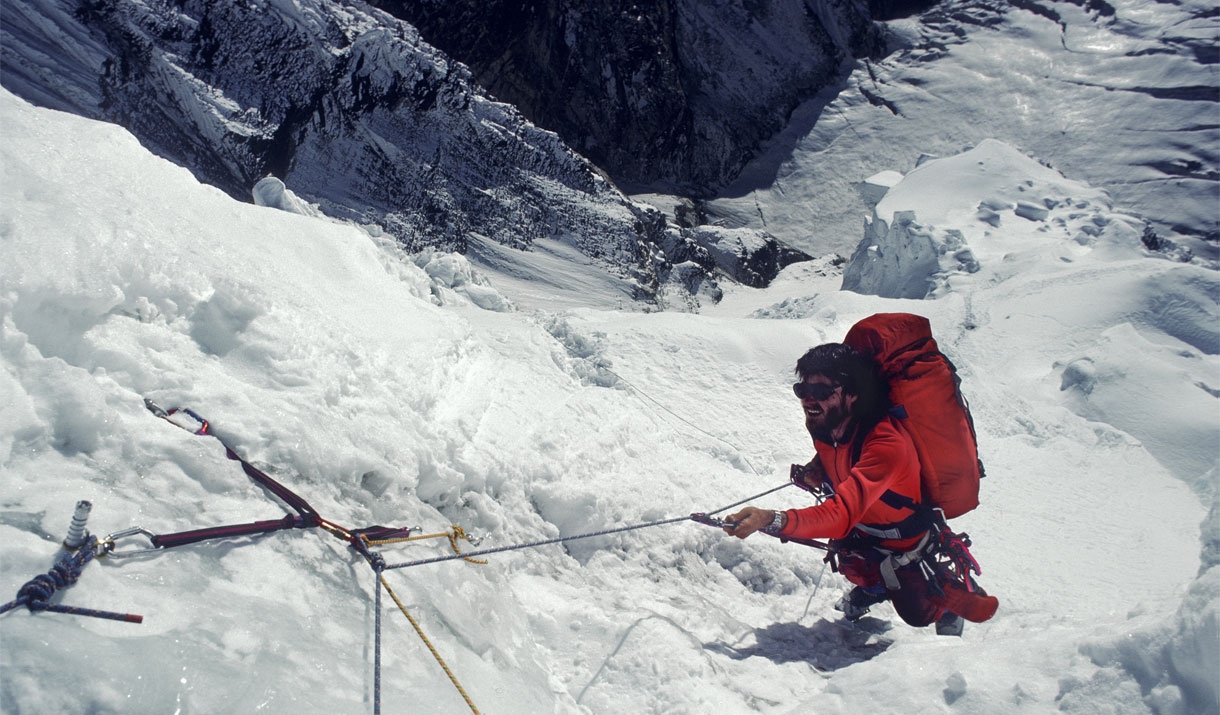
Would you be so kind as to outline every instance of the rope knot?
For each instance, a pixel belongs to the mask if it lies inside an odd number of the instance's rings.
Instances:
[[[467,534],[461,526],[457,525],[452,525],[451,532],[447,534],[451,547],[455,554],[463,554],[458,544],[458,539],[464,540],[474,545],[478,545],[479,539],[474,539]],[[487,560],[465,557],[462,559],[468,562],[478,564],[486,564]]]
[[[34,577],[20,588],[17,595],[19,599],[23,599],[29,609],[35,609],[44,605],[54,594],[56,590],[72,585],[80,578],[84,565],[93,557],[97,538],[92,536],[75,554],[56,563],[48,572]]]
[[[60,583],[51,574],[40,574],[29,581],[20,588],[17,594],[19,600],[23,600],[29,609],[36,609],[47,602],[57,589],[66,584]]]

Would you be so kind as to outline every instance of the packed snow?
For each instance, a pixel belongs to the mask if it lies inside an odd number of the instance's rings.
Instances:
[[[147,152],[122,129],[31,106],[0,92],[0,166],[0,590],[11,594],[53,564],[78,499],[93,502],[88,528],[99,537],[138,526],[157,534],[282,517],[286,509],[244,475],[217,438],[195,435],[149,413],[143,401],[197,411],[216,435],[339,525],[415,526],[436,534],[455,524],[483,540],[468,553],[672,520],[655,526],[486,555],[486,565],[452,561],[387,571],[386,579],[481,712],[512,713],[1213,713],[1220,709],[1220,519],[1215,490],[1220,444],[1220,322],[1216,271],[1145,250],[1138,221],[1098,190],[1049,170],[1011,145],[988,141],[894,181],[877,209],[912,212],[907,225],[934,239],[955,230],[979,264],[926,277],[928,299],[887,298],[840,290],[843,268],[825,260],[791,265],[768,290],[736,289],[698,314],[646,311],[597,284],[531,282],[530,254],[485,256],[485,269],[441,252],[410,256],[374,232],[316,217],[283,187],[271,187],[259,205],[239,203]],[[310,528],[91,561],[55,603],[144,615],[138,624],[16,609],[0,616],[0,708],[9,713],[373,712],[375,625],[381,620],[381,711],[459,713],[471,709],[388,596],[377,619],[373,570],[345,542]],[[884,604],[852,627],[831,608],[846,586],[812,549],[759,536],[742,542],[681,517],[735,505],[803,506],[805,493],[783,488],[790,464],[809,460],[812,448],[790,389],[794,361],[812,344],[840,340],[854,321],[877,311],[923,313],[964,378],[988,472],[979,509],[953,523],[972,537],[984,587],[1002,601],[998,616],[954,639],[906,626]],[[442,539],[379,547],[391,564],[452,554]],[[136,536],[115,541],[118,555],[149,546]],[[982,168],[976,181],[955,183],[962,163]],[[1047,209],[1044,219],[1020,215],[1023,200]],[[542,258],[563,265],[559,241]]]
[[[856,66],[841,86],[831,87],[794,113],[790,125],[724,195],[709,205],[707,213],[728,224],[761,227],[799,249],[851,251],[859,237],[860,216],[855,187],[860,180],[882,170],[909,172],[923,155],[950,157],[987,139],[1000,139],[1053,164],[1070,177],[1103,187],[1130,211],[1153,223],[1158,233],[1215,258],[1220,221],[1216,192],[1217,164],[1220,159],[1216,54],[1219,36],[1214,0],[981,2],[942,1],[924,15],[887,23],[890,46],[898,50],[881,60]]]

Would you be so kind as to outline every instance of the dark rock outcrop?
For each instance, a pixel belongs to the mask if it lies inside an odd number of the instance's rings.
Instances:
[[[97,0],[80,4],[50,0],[8,1],[0,22],[4,87],[33,102],[125,126],[154,152],[190,169],[199,179],[246,201],[253,185],[269,173],[277,176],[296,194],[332,216],[380,225],[412,249],[428,245],[461,251],[472,232],[523,249],[539,237],[561,237],[638,282],[644,295],[655,289],[657,268],[644,244],[648,225],[662,220],[628,201],[594,169],[553,134],[529,123],[512,107],[492,100],[472,82],[467,69],[421,41],[413,27],[358,2],[306,0],[293,4],[217,3],[201,0],[167,3]]]
[[[794,263],[811,260],[811,256],[781,243],[763,231],[739,228],[733,229],[706,225],[670,233],[661,243],[668,261],[675,264],[690,262],[702,267],[708,273],[726,275],[736,282],[753,287],[765,287],[785,267]]]
[[[628,191],[643,188],[706,197],[735,177],[763,141],[783,127],[795,106],[837,80],[846,59],[879,54],[883,44],[864,3],[847,0],[667,0],[651,3],[587,0],[548,0],[526,4],[510,0],[372,0],[375,4],[415,25],[427,41],[470,66],[475,80],[498,98],[516,105],[531,121],[556,132]]]

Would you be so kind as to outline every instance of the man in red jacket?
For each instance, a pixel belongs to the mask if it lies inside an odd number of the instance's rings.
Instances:
[[[919,457],[900,420],[889,414],[887,391],[874,362],[844,344],[832,343],[812,348],[797,362],[794,390],[801,403],[817,455],[798,475],[806,489],[829,496],[822,503],[808,508],[779,511],[746,507],[727,518],[726,532],[742,539],[757,531],[803,539],[831,539],[833,564],[856,587],[835,606],[851,620],[859,619],[873,605],[889,599],[900,617],[911,626],[922,627],[935,622],[939,633],[961,634],[962,617],[976,622],[990,619],[999,603],[972,583],[966,586],[934,568],[928,559],[938,537],[933,511],[922,504]]]

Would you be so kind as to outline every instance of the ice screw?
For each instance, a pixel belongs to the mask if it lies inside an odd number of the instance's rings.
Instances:
[[[77,502],[74,514],[66,537],[63,542],[63,546],[73,552],[83,546],[88,538],[88,532],[85,527],[92,505],[88,500],[82,500]]]

